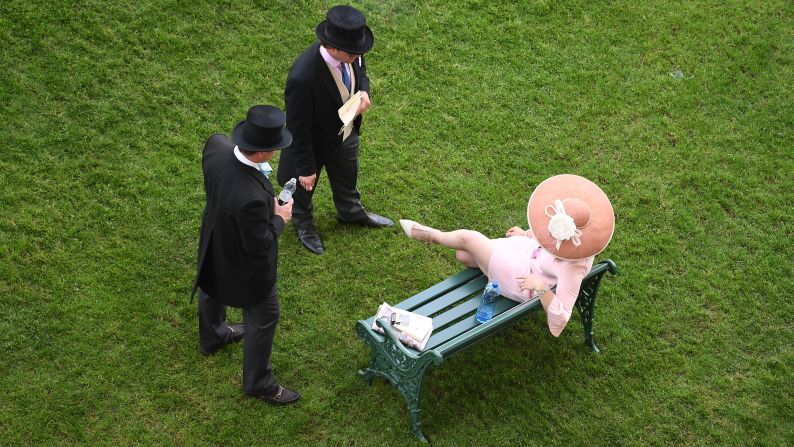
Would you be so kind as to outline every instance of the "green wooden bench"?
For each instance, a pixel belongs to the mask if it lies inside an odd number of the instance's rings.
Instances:
[[[385,336],[371,329],[375,316],[365,320],[359,320],[356,325],[356,335],[371,347],[372,353],[368,367],[358,372],[371,386],[374,375],[384,377],[404,396],[411,416],[413,433],[422,440],[426,440],[420,429],[420,397],[423,378],[428,367],[432,364],[439,365],[450,356],[523,318],[532,312],[543,308],[538,298],[521,304],[500,296],[495,304],[494,318],[485,324],[478,323],[474,317],[487,279],[479,269],[469,268],[393,306],[433,318],[433,332],[423,352],[408,348],[398,341],[395,331],[387,324],[378,319],[376,324],[384,329]],[[617,274],[617,267],[613,261],[605,260],[595,265],[583,281],[575,306],[578,310],[584,327],[585,343],[593,352],[599,352],[593,338],[592,328],[596,296],[601,278],[608,271],[612,274]]]

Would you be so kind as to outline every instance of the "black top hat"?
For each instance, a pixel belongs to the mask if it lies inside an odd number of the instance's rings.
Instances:
[[[255,105],[248,110],[246,120],[240,122],[232,131],[232,141],[241,148],[251,151],[272,151],[282,149],[289,146],[292,142],[292,135],[285,127],[286,119],[285,114],[277,107],[266,105]]]
[[[317,26],[316,35],[319,40],[326,42],[333,47],[352,54],[360,55],[366,53],[373,47],[374,37],[371,29],[367,26],[365,17],[359,10],[351,6],[342,5],[331,8],[327,13],[326,19]]]

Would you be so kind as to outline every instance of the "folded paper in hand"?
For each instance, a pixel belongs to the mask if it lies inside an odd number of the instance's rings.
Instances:
[[[396,331],[400,341],[407,346],[420,351],[424,349],[432,333],[432,318],[392,307],[388,303],[383,303],[379,308],[375,319],[382,319],[384,323],[389,324],[395,323],[392,326]],[[383,330],[373,320],[372,329],[383,334]]]
[[[346,140],[351,133],[356,114],[361,103],[362,91],[358,91],[352,95],[348,101],[339,108],[338,113],[339,117],[343,124],[339,132],[343,136],[342,141]]]

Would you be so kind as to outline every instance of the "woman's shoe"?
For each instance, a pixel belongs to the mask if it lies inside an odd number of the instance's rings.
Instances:
[[[424,226],[413,221],[412,220],[400,219],[399,222],[403,230],[408,237],[418,240],[426,242],[431,242],[430,233],[431,228]]]

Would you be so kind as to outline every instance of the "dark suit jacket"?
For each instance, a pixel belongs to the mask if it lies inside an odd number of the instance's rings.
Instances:
[[[285,90],[286,125],[293,136],[293,144],[280,154],[278,177],[280,181],[299,176],[308,176],[319,171],[329,156],[342,143],[342,137],[338,134],[342,124],[338,116],[338,110],[343,104],[341,96],[326,63],[319,51],[319,43],[316,42],[301,54],[290,69],[287,79]],[[370,91],[369,80],[366,74],[366,66],[363,55],[352,64],[357,90]],[[355,130],[359,131],[362,117],[358,116],[354,123]]]
[[[272,184],[257,169],[242,163],[235,157],[233,150],[235,145],[223,135],[214,135],[206,142],[202,161],[206,199],[206,206],[201,225],[196,280],[192,294],[198,286],[212,297],[229,306],[244,307],[256,304],[268,296],[276,282],[277,260],[277,240],[284,228],[284,220],[273,213],[275,193]]]

